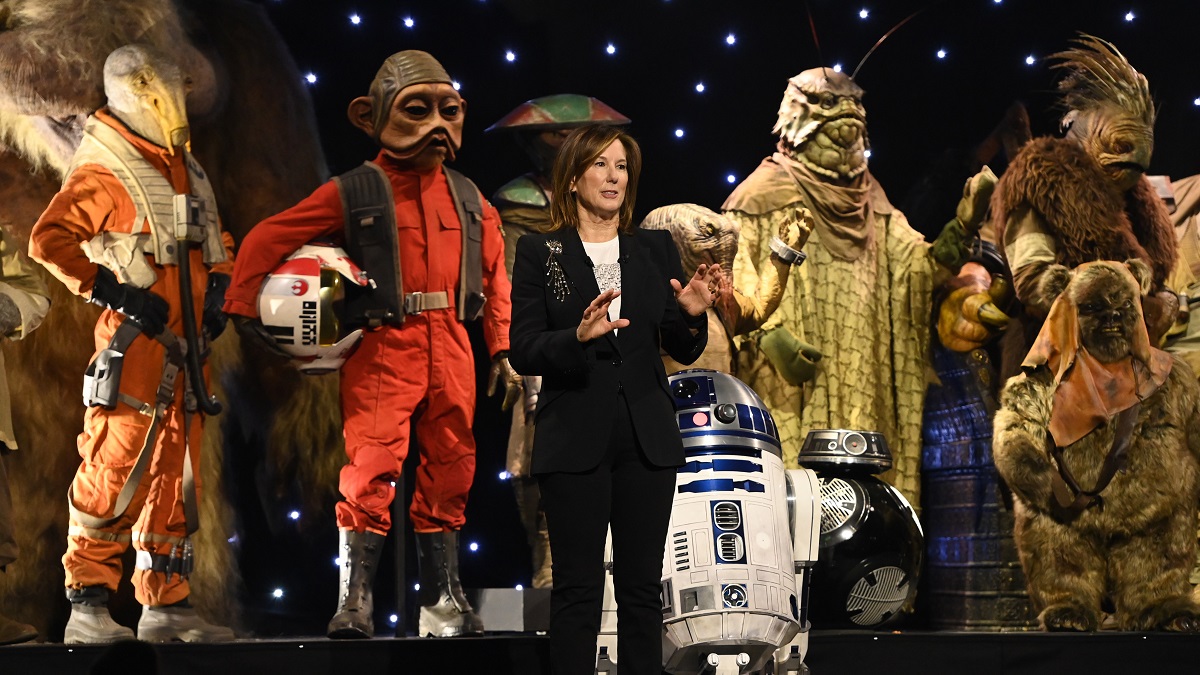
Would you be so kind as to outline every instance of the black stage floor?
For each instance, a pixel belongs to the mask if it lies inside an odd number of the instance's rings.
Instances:
[[[262,675],[305,674],[328,675],[436,674],[539,675],[546,673],[547,638],[526,633],[455,639],[379,638],[369,641],[330,641],[324,638],[248,640],[222,645],[156,645],[153,656],[137,650],[151,649],[142,643],[126,644],[124,654],[102,647],[69,647],[59,644],[34,644],[0,647],[0,675],[103,673],[181,675]],[[1096,634],[1056,634],[1034,633],[813,631],[807,662],[813,675],[901,675],[905,674],[1028,675],[1060,675],[1147,672],[1195,673],[1200,669],[1200,636],[1104,632]]]

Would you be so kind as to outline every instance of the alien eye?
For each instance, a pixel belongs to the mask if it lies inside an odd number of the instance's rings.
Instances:
[[[833,108],[836,103],[836,98],[833,94],[829,93],[824,93],[821,98],[821,107],[828,109]]]
[[[447,119],[455,119],[460,113],[461,109],[457,102],[453,103],[446,103],[441,106],[440,111],[441,116]]]
[[[410,101],[404,105],[405,112],[410,116],[419,118],[424,117],[429,114],[430,110],[428,105],[421,101]]]
[[[808,103],[812,105],[818,105],[821,101],[820,97],[817,94],[809,93],[806,96]]]

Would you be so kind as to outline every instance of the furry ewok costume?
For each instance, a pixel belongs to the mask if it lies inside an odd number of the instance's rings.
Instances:
[[[1055,263],[1070,268],[1089,261],[1140,258],[1152,267],[1154,292],[1146,301],[1146,318],[1152,341],[1160,337],[1173,320],[1178,301],[1172,293],[1160,292],[1177,259],[1176,245],[1169,214],[1144,175],[1153,149],[1154,108],[1146,81],[1110,43],[1084,35],[1078,47],[1053,55],[1066,75],[1060,84],[1068,111],[1062,120],[1065,138],[1039,138],[1028,143],[1014,159],[998,183],[992,199],[992,216],[1002,251],[1012,271],[1016,294],[1023,307],[1005,337],[1001,368],[1002,379],[1014,375],[1056,296],[1039,282],[1044,271]]]
[[[1192,598],[1188,579],[1196,549],[1197,502],[1200,497],[1200,386],[1184,361],[1152,347],[1142,318],[1141,301],[1153,283],[1150,268],[1134,259],[1126,265],[1107,261],[1088,263],[1071,272],[1058,265],[1045,270],[1042,290],[1059,294],[1023,366],[1026,372],[1011,379],[1002,393],[1002,406],[995,419],[994,454],[997,469],[1014,493],[1015,537],[1031,595],[1043,629],[1091,631],[1101,626],[1103,601],[1111,600],[1117,626],[1124,630],[1200,631],[1200,607]]]

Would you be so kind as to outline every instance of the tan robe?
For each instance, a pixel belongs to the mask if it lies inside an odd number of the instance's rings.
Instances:
[[[929,254],[930,247],[867,174],[871,185],[864,216],[869,233],[856,260],[839,259],[822,240],[831,231],[818,224],[806,244],[807,262],[792,271],[780,306],[763,327],[769,329],[780,324],[824,354],[815,379],[796,388],[784,382],[753,339],[740,339],[738,376],[753,388],[770,408],[780,432],[786,466],[796,467],[798,451],[806,434],[812,429],[843,428],[876,431],[885,434],[894,455],[894,469],[884,476],[915,504],[919,503],[922,417],[927,378],[932,292],[937,266]],[[769,238],[793,211],[807,206],[818,219],[821,211],[775,162],[769,159],[739,187],[722,208],[741,223],[741,236],[733,274],[734,285],[747,296],[755,292],[761,268],[769,263]]]
[[[20,311],[21,325],[3,337],[11,339],[20,339],[39,325],[49,308],[48,292],[40,277],[33,274],[28,263],[20,257],[18,250],[0,228],[0,293],[11,299]],[[10,392],[5,374],[3,352],[0,352],[0,440],[4,447],[0,447],[0,569],[11,563],[17,558],[17,548],[13,528],[12,504],[3,454],[17,448],[12,421]]]

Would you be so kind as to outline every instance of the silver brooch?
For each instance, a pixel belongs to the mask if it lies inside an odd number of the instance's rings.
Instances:
[[[550,252],[546,262],[546,274],[547,280],[557,300],[563,301],[570,291],[564,272],[555,256],[562,253],[562,246],[561,241],[552,239],[545,242]]]

